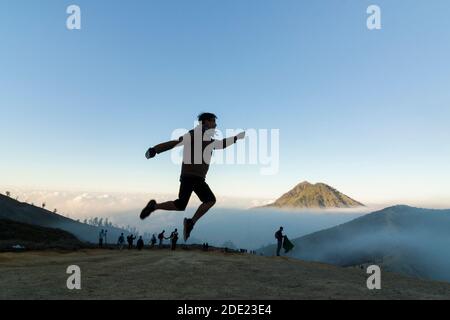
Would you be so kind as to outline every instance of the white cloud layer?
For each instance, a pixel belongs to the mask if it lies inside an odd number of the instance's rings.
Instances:
[[[47,209],[51,211],[57,209],[58,213],[76,219],[83,219],[88,217],[101,216],[113,218],[116,213],[123,212],[139,212],[147,203],[151,199],[155,199],[159,202],[174,200],[177,198],[177,194],[157,194],[135,193],[114,193],[92,192],[86,192],[42,190],[36,190],[21,188],[3,188],[5,194],[7,190],[11,192],[11,196],[22,202],[32,203],[40,207],[44,202]],[[217,207],[249,208],[266,204],[272,200],[261,200],[227,197],[218,197]],[[190,201],[189,206],[194,207],[198,206],[200,202],[197,197],[193,194]]]

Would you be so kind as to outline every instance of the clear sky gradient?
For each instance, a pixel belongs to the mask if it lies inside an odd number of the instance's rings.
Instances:
[[[0,5],[0,132],[1,139],[0,185],[104,191],[177,193],[180,168],[170,162],[169,153],[148,162],[143,155],[149,146],[167,140],[175,128],[192,128],[195,117],[201,110],[217,113],[219,128],[280,129],[280,172],[275,176],[261,176],[257,166],[217,166],[210,169],[208,180],[217,196],[277,197],[301,181],[324,182],[363,202],[432,202],[450,204],[450,2],[446,0],[342,1],[257,0],[123,1],[1,0]],[[80,5],[82,12],[82,31],[66,30],[66,7],[72,4]],[[382,12],[382,31],[368,31],[366,9],[371,4],[380,5]]]

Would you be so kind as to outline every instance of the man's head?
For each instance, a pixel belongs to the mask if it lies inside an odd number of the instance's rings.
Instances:
[[[215,129],[216,127],[216,121],[217,117],[215,114],[211,113],[201,113],[198,117],[198,121],[209,129]]]
[[[283,231],[283,227],[281,225],[280,230],[281,231]]]

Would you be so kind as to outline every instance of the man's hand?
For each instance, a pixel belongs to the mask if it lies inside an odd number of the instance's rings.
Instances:
[[[149,148],[145,154],[145,156],[147,159],[154,158],[156,154],[156,152],[155,148],[151,147],[152,148]]]
[[[245,131],[240,133],[235,137],[238,139],[244,139],[245,137]]]

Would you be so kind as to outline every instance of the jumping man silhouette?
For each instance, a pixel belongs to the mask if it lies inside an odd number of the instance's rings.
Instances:
[[[198,116],[199,125],[178,139],[159,144],[153,147],[149,148],[145,155],[147,159],[153,158],[157,154],[167,151],[179,146],[183,146],[183,160],[180,179],[180,185],[178,199],[174,201],[170,201],[162,203],[158,203],[154,200],[150,200],[146,207],[141,211],[140,218],[145,219],[156,210],[179,211],[185,211],[192,192],[196,193],[202,203],[197,210],[191,219],[185,218],[183,234],[184,242],[188,239],[194,226],[198,221],[216,202],[215,196],[208,185],[205,181],[213,151],[215,149],[223,149],[235,143],[246,136],[244,131],[237,135],[220,140],[214,140],[217,116],[211,113],[203,113]]]

